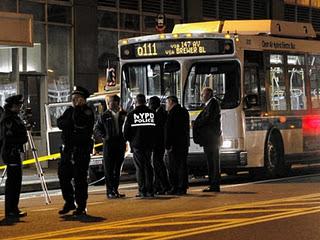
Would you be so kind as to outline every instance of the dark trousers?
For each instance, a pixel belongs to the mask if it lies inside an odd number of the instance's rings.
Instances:
[[[17,213],[19,210],[18,206],[21,188],[22,180],[22,165],[20,164],[15,164],[9,165],[8,163],[7,168],[7,176],[5,188],[5,214],[12,213]]]
[[[125,143],[119,139],[115,139],[107,141],[104,144],[104,168],[106,183],[107,193],[117,192],[118,190],[119,184],[122,165],[124,161],[125,149]]]
[[[136,176],[139,187],[139,193],[145,194],[148,193],[153,193],[153,170],[151,162],[151,158],[152,150],[140,149],[133,148],[133,158],[136,170]]]
[[[173,148],[173,150],[169,152],[168,157],[169,155],[169,164],[168,168],[169,172],[169,177],[171,185],[173,190],[180,190],[185,191],[188,187],[188,176],[187,163],[188,149],[186,150],[174,150]]]
[[[86,204],[88,196],[88,187],[87,178],[88,170],[90,159],[90,153],[91,149],[87,145],[82,147],[75,147],[72,149],[64,149],[61,153],[61,159],[59,163],[58,170],[58,175],[63,198],[67,204],[74,204],[74,200],[75,200],[79,209],[83,210],[86,208]],[[72,180],[74,178],[74,185],[73,187]]]
[[[155,191],[164,191],[169,190],[170,186],[169,180],[168,177],[167,168],[164,162],[164,157],[165,149],[160,149],[154,148],[152,154],[152,160],[154,171],[154,187]]]
[[[204,151],[207,157],[208,174],[209,180],[209,185],[211,188],[215,188],[220,186],[220,164],[219,147],[217,146],[218,147],[208,148],[204,148]]]

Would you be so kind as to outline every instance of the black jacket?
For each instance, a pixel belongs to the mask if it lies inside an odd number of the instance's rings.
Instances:
[[[86,105],[81,107],[70,107],[66,109],[62,116],[58,118],[57,123],[58,127],[62,130],[62,137],[63,143],[67,146],[85,146],[92,143],[92,138],[94,122],[94,114],[91,108]]]
[[[213,145],[219,144],[219,140],[221,135],[221,114],[220,105],[217,99],[212,98],[208,104],[201,112],[196,119],[193,126],[193,138],[195,143],[205,147],[215,146]]]
[[[120,111],[119,114],[118,122],[119,128],[119,134],[117,137],[116,132],[116,128],[114,118],[111,111],[107,110],[101,114],[98,119],[95,125],[94,130],[96,134],[104,139],[104,141],[108,141],[111,140],[116,137],[122,139],[124,143],[125,142],[122,129],[127,113],[124,111]]]
[[[1,150],[1,155],[4,163],[9,164],[21,163],[20,152],[23,152],[23,145],[28,141],[27,132],[26,128],[23,122],[17,113],[12,112],[9,110],[5,110],[1,117],[0,122],[0,128]]]
[[[182,105],[176,104],[168,113],[168,115],[165,130],[165,143],[166,149],[170,149],[180,151],[187,151],[190,144],[190,129],[189,114],[187,110],[184,108],[180,106]]]
[[[155,140],[155,149],[163,150],[164,152],[165,146],[165,127],[167,119],[167,113],[165,109],[161,106],[156,111],[156,116],[155,114],[157,121],[156,132],[157,136]]]
[[[123,132],[125,140],[129,141],[131,148],[146,149],[150,150],[154,147],[156,134],[156,128],[157,120],[155,114],[155,112],[144,105],[141,106],[137,106],[133,111],[131,111],[128,115],[124,124],[124,130]]]

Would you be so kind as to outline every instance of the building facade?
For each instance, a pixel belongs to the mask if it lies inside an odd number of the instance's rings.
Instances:
[[[320,35],[320,0],[315,0],[193,0],[0,0],[0,12],[26,13],[33,15],[33,47],[16,47],[0,46],[0,105],[3,105],[6,97],[19,92],[24,94],[33,110],[35,119],[37,124],[34,130],[35,135],[41,139],[45,139],[45,128],[44,103],[68,101],[73,85],[81,85],[88,88],[92,92],[102,89],[106,81],[105,72],[107,67],[116,64],[118,51],[117,46],[118,39],[156,33],[155,22],[156,17],[161,13],[165,14],[166,20],[165,32],[171,32],[175,23],[202,21],[220,19],[276,19],[294,21],[311,22],[316,30]],[[40,143],[41,153],[45,153],[45,140]]]

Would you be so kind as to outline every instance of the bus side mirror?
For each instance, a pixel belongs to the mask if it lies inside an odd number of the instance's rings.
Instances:
[[[247,94],[249,95],[245,96],[244,100],[245,106],[246,109],[250,109],[253,108],[258,107],[260,106],[259,101],[259,96],[256,94]]]
[[[115,86],[116,84],[116,72],[115,68],[107,68],[106,71],[106,85],[109,86]]]

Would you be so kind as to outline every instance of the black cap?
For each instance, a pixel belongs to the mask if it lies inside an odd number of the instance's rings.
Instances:
[[[71,95],[78,94],[84,97],[85,99],[89,97],[90,95],[89,91],[86,89],[80,86],[74,86],[74,88]]]
[[[14,104],[16,105],[23,104],[23,96],[19,94],[20,95],[15,95],[11,96],[6,99],[5,100],[6,103],[11,105]]]

